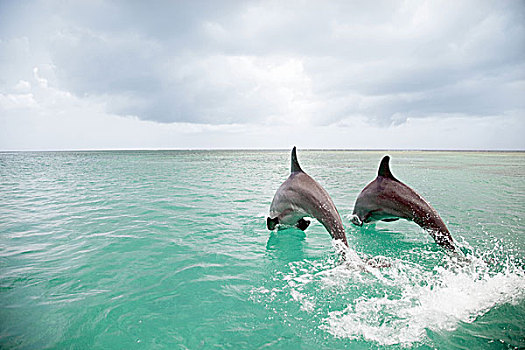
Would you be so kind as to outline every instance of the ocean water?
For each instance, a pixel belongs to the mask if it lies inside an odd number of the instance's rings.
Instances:
[[[304,232],[293,228],[269,233],[264,224],[274,192],[289,175],[290,151],[161,151],[0,153],[0,348],[5,349],[163,349],[368,349],[372,348],[457,349],[501,349],[525,347],[525,153],[437,152],[391,152],[309,151],[297,150],[301,167],[327,189],[341,214],[349,242],[346,261],[341,261],[340,248],[317,221]],[[357,228],[349,222],[353,204],[361,189],[374,178],[382,155],[390,154],[392,173],[425,197],[440,214],[471,263],[459,264],[445,254],[419,226],[402,220]],[[388,266],[374,269],[362,261],[373,257]]]

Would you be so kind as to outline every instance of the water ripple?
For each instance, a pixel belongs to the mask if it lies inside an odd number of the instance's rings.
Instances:
[[[301,165],[329,191],[343,218],[351,248],[346,253],[347,261],[343,264],[323,226],[315,222],[304,232],[293,229],[269,233],[264,222],[274,192],[288,174],[289,152],[221,151],[153,152],[78,152],[0,153],[0,348],[120,348],[141,346],[147,348],[313,348],[317,349],[399,347],[453,348],[467,345],[471,348],[524,347],[525,233],[522,225],[525,215],[525,157],[523,153],[497,154],[442,152],[391,152],[395,173],[429,200],[439,212],[466,253],[472,256],[473,265],[457,267],[418,225],[402,221],[358,228],[351,225],[349,219],[357,193],[374,177],[382,152],[330,152],[308,151],[301,153]],[[391,267],[376,269],[364,263],[373,257]]]

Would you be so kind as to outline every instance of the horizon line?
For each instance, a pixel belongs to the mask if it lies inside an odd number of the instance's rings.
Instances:
[[[21,153],[25,152],[29,153],[44,152],[131,152],[150,151],[148,152],[161,151],[264,151],[268,152],[275,151],[288,151],[292,148],[113,148],[102,148],[98,149],[24,149],[0,150],[0,153]],[[495,152],[508,153],[517,152],[515,153],[525,152],[525,149],[445,149],[391,148],[299,148],[303,151],[347,151],[356,152],[360,151],[365,152],[383,151],[394,152]]]

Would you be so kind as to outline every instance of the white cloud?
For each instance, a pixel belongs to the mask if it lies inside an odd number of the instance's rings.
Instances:
[[[38,67],[34,67],[33,70],[33,74],[35,79],[39,86],[43,88],[47,88],[48,86],[48,80],[40,76],[39,73]]]
[[[315,98],[312,94],[310,78],[305,74],[302,62],[297,59],[286,57],[267,57],[214,55],[207,57],[186,58],[174,62],[170,65],[172,80],[182,91],[178,94],[184,103],[194,107],[194,113],[198,114],[193,121],[212,123],[222,123],[255,122],[277,124],[308,123],[313,118],[312,105]]]
[[[17,92],[27,92],[31,90],[31,84],[27,81],[23,80],[19,80],[19,82],[14,86],[14,90]]]
[[[24,93],[22,94],[0,94],[0,108],[5,111],[16,109],[26,109],[36,107],[36,102],[32,93]]]
[[[358,115],[344,118],[333,124],[312,127],[309,123],[289,123],[276,127],[272,124],[243,123],[229,124],[179,123],[161,124],[151,121],[145,121],[133,116],[123,116],[107,113],[104,103],[96,99],[80,98],[70,93],[45,84],[36,84],[44,78],[36,74],[33,83],[23,84],[32,86],[31,92],[5,95],[0,94],[0,149],[133,149],[144,148],[151,149],[190,148],[287,148],[295,144],[304,148],[367,148],[466,149],[485,149],[488,143],[499,149],[524,149],[525,145],[522,136],[525,132],[525,125],[519,112],[509,113],[503,116],[477,117],[462,115],[436,115],[425,118],[407,118],[404,122],[387,128],[370,124],[367,117]]]

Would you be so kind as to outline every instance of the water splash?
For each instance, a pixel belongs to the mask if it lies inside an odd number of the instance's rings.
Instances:
[[[429,272],[416,267],[399,263],[393,270],[383,274],[389,284],[403,289],[400,296],[391,295],[385,290],[385,296],[371,298],[359,297],[347,305],[344,310],[331,312],[321,327],[337,337],[372,340],[382,345],[402,344],[406,345],[425,340],[427,329],[452,331],[456,329],[459,321],[470,323],[494,307],[507,303],[516,303],[524,297],[525,283],[525,275],[522,270],[510,265],[505,271],[493,274],[481,265],[468,267],[459,271],[438,267]]]
[[[256,291],[251,291],[275,309],[278,302],[284,300],[281,310],[289,310],[294,304],[319,328],[336,338],[370,341],[383,345],[396,345],[407,346],[428,342],[427,331],[454,331],[461,322],[471,323],[492,309],[507,303],[516,304],[525,298],[525,272],[509,258],[504,267],[496,270],[481,258],[470,254],[471,263],[459,265],[451,258],[444,255],[442,263],[430,268],[423,265],[398,259],[388,259],[381,257],[381,261],[387,260],[389,267],[377,269],[366,262],[371,259],[357,254],[354,250],[336,245],[337,250],[344,253],[345,260],[341,262],[337,255],[314,261],[305,260],[289,263],[289,270],[278,274],[273,281],[281,286],[266,292],[272,295],[271,301]]]

